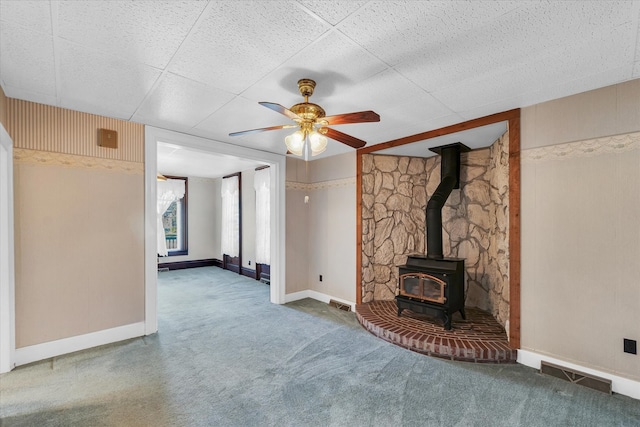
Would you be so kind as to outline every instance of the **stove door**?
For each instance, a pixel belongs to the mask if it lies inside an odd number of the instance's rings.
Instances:
[[[439,278],[429,274],[423,273],[413,272],[411,273],[407,273],[400,276],[400,286],[399,293],[405,296],[425,301],[429,301],[441,304],[446,302],[445,292],[446,282]]]

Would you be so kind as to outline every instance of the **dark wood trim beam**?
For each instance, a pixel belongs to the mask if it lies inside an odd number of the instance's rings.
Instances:
[[[520,115],[509,120],[509,287],[510,291],[509,302],[510,311],[509,316],[509,343],[512,349],[520,349],[520,336],[521,304],[520,290],[521,280],[521,226],[520,222],[521,204],[521,177],[520,154],[521,150],[520,129]]]
[[[356,304],[362,304],[362,154],[359,149],[356,153],[356,285]]]
[[[453,125],[409,136],[362,148],[356,152],[360,154],[366,154],[411,143],[458,132],[508,120],[520,116],[520,109],[516,109],[479,118]]]

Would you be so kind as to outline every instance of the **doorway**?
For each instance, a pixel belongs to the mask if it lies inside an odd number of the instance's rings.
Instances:
[[[226,156],[230,158],[243,158],[261,162],[271,167],[271,222],[271,252],[272,256],[271,271],[270,303],[285,304],[285,183],[286,161],[285,156],[275,154],[223,143],[203,138],[152,127],[146,125],[145,130],[145,336],[157,332],[157,283],[156,212],[157,146],[159,142],[176,145],[196,151]]]

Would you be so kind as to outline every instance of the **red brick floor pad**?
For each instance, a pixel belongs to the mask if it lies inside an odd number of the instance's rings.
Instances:
[[[445,330],[442,321],[436,318],[414,313],[405,309],[398,318],[396,301],[374,301],[369,303],[356,305],[356,315],[361,325],[370,332],[378,337],[397,345],[417,352],[432,356],[454,360],[481,363],[512,363],[516,361],[517,350],[510,348],[505,330],[490,314],[476,308],[465,308],[467,320],[463,320],[459,313],[453,315],[452,327],[450,331]]]

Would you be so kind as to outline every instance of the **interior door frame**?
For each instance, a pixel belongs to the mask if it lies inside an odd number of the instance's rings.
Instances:
[[[145,191],[145,316],[145,336],[158,331],[157,314],[157,276],[156,219],[157,145],[159,141],[207,153],[248,159],[262,162],[271,166],[271,248],[272,260],[271,272],[270,301],[275,304],[284,304],[286,287],[285,276],[286,260],[285,241],[286,233],[285,210],[285,190],[286,156],[234,145],[208,139],[149,126],[145,126],[145,175],[144,179]]]
[[[14,247],[13,170],[13,141],[0,123],[0,374],[10,371],[15,365],[14,359],[15,349],[15,280]]]

